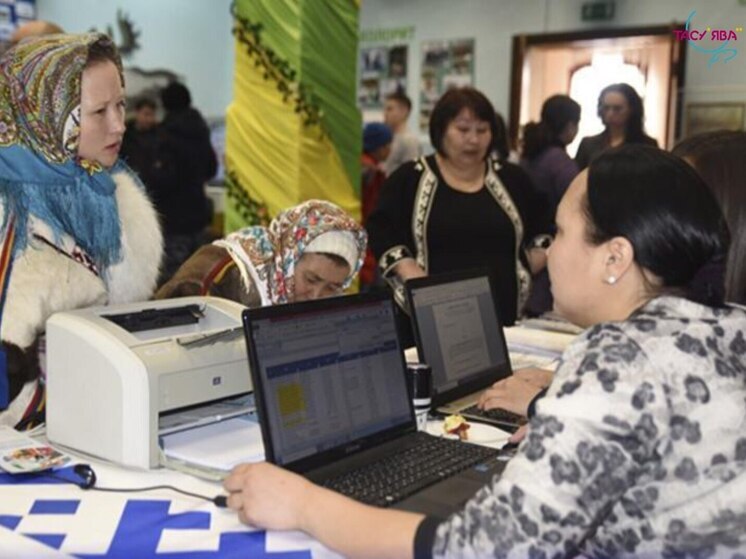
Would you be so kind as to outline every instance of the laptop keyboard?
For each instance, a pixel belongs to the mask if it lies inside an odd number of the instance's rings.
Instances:
[[[513,413],[506,410],[497,408],[488,410],[483,410],[474,405],[461,411],[461,414],[467,416],[473,416],[477,418],[481,417],[495,421],[518,425],[525,423],[526,419],[522,416]]]
[[[325,481],[322,485],[363,503],[384,507],[392,505],[421,490],[481,462],[496,456],[499,452],[495,449],[432,436],[424,433],[417,433],[414,437],[415,441],[414,445],[374,463]]]

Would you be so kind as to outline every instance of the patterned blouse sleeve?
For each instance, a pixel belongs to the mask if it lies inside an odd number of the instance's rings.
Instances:
[[[452,516],[437,528],[432,549],[434,557],[537,557],[574,556],[619,501],[631,500],[630,506],[643,506],[644,495],[624,495],[641,471],[645,458],[653,452],[656,441],[668,424],[664,392],[652,379],[648,361],[640,347],[617,327],[608,325],[593,328],[568,349],[546,397],[538,403],[536,416],[532,418],[529,433],[501,477],[479,491],[466,505],[464,510]]]

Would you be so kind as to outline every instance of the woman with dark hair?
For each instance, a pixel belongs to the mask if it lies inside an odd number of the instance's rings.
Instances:
[[[229,505],[244,522],[273,529],[303,530],[346,557],[644,557],[726,557],[746,550],[746,437],[745,433],[746,312],[711,297],[711,292],[690,289],[704,268],[727,253],[729,241],[726,223],[712,192],[688,165],[673,155],[645,146],[625,146],[601,156],[573,181],[557,211],[558,234],[547,256],[557,307],[569,318],[589,328],[566,349],[547,396],[538,402],[528,434],[503,472],[447,519],[370,507],[316,485],[297,475],[267,463],[238,466],[224,482]]]
[[[521,165],[529,175],[534,185],[546,198],[549,205],[550,215],[553,217],[560,200],[578,172],[577,164],[567,155],[565,148],[576,136],[581,113],[580,105],[568,96],[562,95],[555,95],[544,101],[541,112],[541,119],[538,123],[532,122],[525,125],[523,133],[523,145]]]
[[[540,121],[526,124],[523,131],[523,151],[520,166],[527,172],[544,203],[544,208],[549,220],[553,220],[559,202],[572,181],[578,173],[577,165],[564,149],[576,137],[581,111],[580,105],[566,95],[554,95],[545,100],[542,107]],[[527,315],[535,316],[551,310],[552,304],[548,275],[545,270],[536,276],[526,308]]]
[[[124,93],[121,61],[112,40],[101,34],[57,35],[26,39],[0,56],[0,243],[4,257],[0,263],[0,294],[2,347],[0,353],[0,425],[28,427],[42,418],[44,355],[43,335],[47,318],[56,312],[110,303],[122,303],[148,299],[154,289],[162,252],[162,240],[157,218],[139,180],[118,157],[124,131]]]
[[[743,184],[746,173],[746,133],[731,131],[717,131],[696,135],[681,142],[674,148],[673,153],[681,157],[693,166],[712,190],[720,203],[732,235],[732,242],[728,258],[725,264],[725,298],[730,302],[746,305],[746,189]]]
[[[403,282],[412,278],[454,270],[487,267],[495,271],[501,318],[504,324],[512,324],[520,314],[529,292],[531,275],[544,266],[543,248],[532,248],[531,241],[540,234],[547,233],[549,224],[542,217],[528,178],[520,168],[509,163],[502,163],[490,155],[495,147],[494,142],[499,135],[493,107],[482,93],[473,88],[449,89],[434,107],[430,122],[430,139],[437,153],[403,165],[383,184],[377,207],[368,218],[367,226],[371,247],[382,275],[394,289],[398,301],[403,305]]]
[[[644,133],[644,108],[642,100],[633,87],[625,83],[610,84],[601,91],[598,101],[598,115],[605,127],[604,131],[597,135],[583,138],[580,144],[575,159],[580,170],[585,169],[591,161],[606,149],[624,144],[642,144],[657,147],[657,141]]]

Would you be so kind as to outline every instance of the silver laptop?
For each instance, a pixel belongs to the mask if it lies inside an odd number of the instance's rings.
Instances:
[[[419,360],[431,366],[433,377],[433,408],[439,413],[448,415],[457,413],[469,418],[492,424],[509,431],[515,431],[526,419],[509,411],[497,409],[485,411],[475,408],[480,394],[494,383],[512,374],[508,350],[499,316],[493,280],[487,270],[473,270],[448,274],[436,275],[410,280],[405,284]]]

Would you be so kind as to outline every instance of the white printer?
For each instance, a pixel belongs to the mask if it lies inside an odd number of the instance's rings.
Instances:
[[[159,467],[160,461],[159,437],[165,432],[176,430],[184,416],[199,423],[225,419],[227,413],[246,413],[247,395],[252,390],[241,317],[243,306],[228,300],[211,297],[182,298],[93,308],[54,314],[47,322],[47,435],[50,442],[124,465],[143,468]]]

